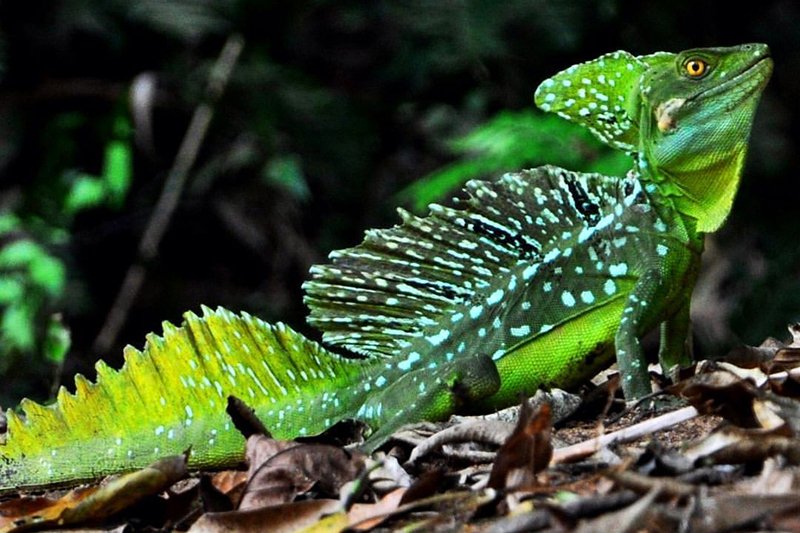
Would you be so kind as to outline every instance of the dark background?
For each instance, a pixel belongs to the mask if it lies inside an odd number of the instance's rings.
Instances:
[[[275,2],[248,0],[117,1],[105,0],[28,1],[0,3],[0,210],[13,218],[0,225],[0,247],[29,240],[39,252],[63,268],[64,282],[48,289],[27,262],[0,261],[0,309],[5,309],[0,350],[0,403],[7,405],[23,395],[45,400],[59,374],[48,360],[45,330],[49,316],[59,312],[73,339],[62,371],[65,384],[76,370],[91,375],[98,356],[118,366],[124,344],[142,347],[146,332],[159,332],[162,319],[180,323],[182,312],[208,305],[252,312],[270,321],[284,321],[316,338],[304,324],[301,285],[311,264],[323,261],[330,250],[357,244],[364,229],[394,224],[399,191],[462,157],[449,142],[488,122],[501,110],[529,111],[538,82],[569,65],[621,48],[637,54],[758,41],[771,45],[776,69],[757,115],[745,177],[732,216],[725,228],[708,240],[705,271],[697,290],[694,309],[697,350],[701,356],[726,350],[738,342],[759,343],[767,335],[785,337],[785,324],[800,319],[800,248],[797,244],[796,180],[800,91],[800,9],[794,1],[763,1],[742,8],[711,1],[362,1]],[[246,44],[173,216],[124,327],[107,353],[93,353],[92,346],[128,268],[135,262],[137,246],[194,109],[200,103],[211,66],[229,35],[240,34]],[[81,175],[102,178],[105,153],[117,141],[132,161],[125,190],[66,213],[63,205]],[[153,128],[144,127],[129,100],[132,83],[146,72],[154,76],[158,90],[149,101]],[[32,334],[27,344],[14,336],[23,324]]]

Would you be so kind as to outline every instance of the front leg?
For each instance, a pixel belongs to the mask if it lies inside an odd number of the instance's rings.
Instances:
[[[664,282],[662,272],[656,268],[647,271],[640,277],[626,301],[615,338],[615,345],[617,357],[617,362],[621,376],[624,395],[627,400],[633,400],[643,397],[651,392],[650,380],[647,368],[647,362],[643,352],[639,338],[648,326],[648,320],[663,295]]]

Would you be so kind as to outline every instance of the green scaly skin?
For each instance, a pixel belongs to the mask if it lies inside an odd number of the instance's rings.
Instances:
[[[765,44],[639,56],[620,51],[570,68],[543,82],[535,94],[538,107],[588,127],[603,142],[634,155],[638,165],[624,178],[576,173],[550,166],[506,175],[496,182],[469,182],[466,198],[452,208],[435,205],[424,219],[401,211],[402,225],[368,232],[361,246],[332,253],[330,264],[313,268],[305,286],[312,324],[322,330],[324,343],[362,357],[341,357],[281,325],[271,325],[244,314],[205,309],[202,317],[188,313],[180,329],[165,323],[163,337],[149,336],[144,351],[127,348],[125,366],[117,372],[98,362],[95,385],[78,375],[75,395],[62,389],[51,406],[22,401],[24,416],[8,411],[8,430],[0,444],[0,492],[73,484],[144,466],[161,457],[191,449],[190,468],[234,466],[243,459],[244,442],[223,412],[227,397],[234,394],[250,404],[277,438],[318,433],[344,417],[364,420],[374,431],[366,447],[371,450],[403,423],[445,418],[454,412],[480,412],[507,406],[545,386],[573,387],[616,359],[622,372],[624,393],[632,400],[650,391],[639,338],[648,330],[661,325],[661,362],[665,369],[688,362],[684,348],[689,321],[689,300],[698,270],[704,235],[719,228],[728,214],[738,185],[755,108],[773,67]]]

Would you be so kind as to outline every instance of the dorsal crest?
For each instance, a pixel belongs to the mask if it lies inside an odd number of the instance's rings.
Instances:
[[[368,356],[406,357],[399,365],[410,366],[416,362],[434,363],[438,357],[446,361],[469,349],[497,359],[514,346],[546,332],[570,318],[621,294],[624,275],[600,290],[592,285],[612,264],[601,254],[614,252],[609,248],[595,250],[591,244],[602,236],[609,245],[608,232],[625,232],[621,219],[632,204],[643,201],[640,184],[635,178],[614,179],[595,174],[580,174],[549,166],[503,176],[496,182],[472,181],[467,184],[468,197],[451,208],[433,204],[428,217],[418,217],[401,211],[403,224],[389,229],[368,231],[362,245],[331,253],[331,264],[312,267],[312,279],[303,286],[310,311],[309,323],[323,332],[323,341]],[[555,282],[567,267],[582,271],[579,257],[592,256],[591,270],[571,285],[573,293],[555,290]],[[649,222],[654,213],[642,210],[637,216]]]

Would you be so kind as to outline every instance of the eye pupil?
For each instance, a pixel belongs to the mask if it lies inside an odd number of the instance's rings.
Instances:
[[[697,77],[701,76],[705,74],[707,65],[704,61],[696,59],[691,59],[685,63],[685,67],[686,71],[690,76]]]

